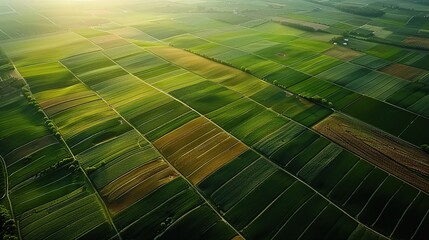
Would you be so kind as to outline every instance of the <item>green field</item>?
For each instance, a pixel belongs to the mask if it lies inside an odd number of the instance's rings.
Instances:
[[[152,1],[113,0],[57,1],[3,0],[0,4],[0,176],[0,239],[214,239],[218,240],[265,239],[429,239],[429,25],[429,6],[426,1],[408,0],[369,0],[359,1],[312,0]]]

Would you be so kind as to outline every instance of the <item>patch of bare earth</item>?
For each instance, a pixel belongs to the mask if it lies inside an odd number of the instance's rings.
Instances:
[[[336,46],[324,52],[323,54],[329,56],[342,60],[348,61],[360,56],[363,55],[363,54],[357,51],[355,51],[351,49],[339,46]]]
[[[384,72],[384,73],[404,79],[412,81],[423,75],[427,73],[426,71],[421,69],[401,64],[395,63],[394,63],[380,70]]]
[[[429,39],[425,38],[417,37],[407,37],[403,42],[403,43],[414,46],[420,47],[429,48]]]
[[[376,129],[358,122],[348,117],[337,114],[334,114],[312,127],[318,132],[347,149],[353,152],[368,161],[416,187],[429,193],[429,155],[417,148],[405,142]]]

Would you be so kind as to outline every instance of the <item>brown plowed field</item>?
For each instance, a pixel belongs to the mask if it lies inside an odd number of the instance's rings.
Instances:
[[[247,147],[243,144],[230,136],[225,132],[204,118],[200,117],[186,124],[157,140],[154,144],[173,166],[194,184],[197,184],[211,174],[246,151]]]
[[[417,148],[407,143],[348,117],[334,114],[312,127],[318,132],[335,142],[360,156],[366,160],[394,175],[423,190],[429,193],[429,156]]]
[[[428,73],[426,71],[421,69],[401,64],[395,63],[394,63],[382,69],[383,72],[393,76],[412,81],[416,79],[426,73]]]

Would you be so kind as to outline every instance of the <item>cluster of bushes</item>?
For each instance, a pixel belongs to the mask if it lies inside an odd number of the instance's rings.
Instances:
[[[53,121],[46,117],[44,117],[45,123],[49,129],[57,138],[61,138],[61,134],[59,133],[58,129],[53,122]]]
[[[14,220],[11,216],[8,209],[3,205],[0,205],[0,238],[4,240],[18,240],[17,233],[17,229],[16,224]]]
[[[222,60],[217,59],[201,53],[199,53],[189,49],[178,47],[180,46],[175,46],[175,45],[170,43],[169,45],[176,48],[180,48],[186,51],[191,53],[205,58],[212,61],[228,66],[234,68],[238,69],[247,73],[252,74],[251,70],[242,66],[239,68],[238,68],[230,63]]]
[[[427,144],[423,144],[422,146],[421,144],[421,149],[425,152],[429,154],[429,145]]]
[[[44,117],[45,123],[49,130],[59,139],[61,139],[61,135],[58,130],[58,129],[53,122],[53,121],[46,117],[42,109],[36,100],[33,96],[27,84],[26,86],[22,87],[22,91],[23,95],[27,98],[28,102],[28,104],[35,107],[39,113],[41,113]]]
[[[277,23],[287,26],[297,29],[309,32],[324,32],[318,29],[313,28],[313,27],[300,24],[296,23],[286,22],[278,21]]]
[[[88,173],[86,174],[90,174],[94,172],[101,167],[106,165],[106,162],[104,161],[102,161],[92,166],[85,168],[85,171]]]
[[[0,73],[6,73],[11,71],[14,70],[14,67],[10,60],[4,52],[0,49]]]
[[[313,102],[316,103],[323,105],[330,108],[333,108],[333,103],[324,98],[317,95],[315,96],[308,96],[299,94],[298,96],[302,97],[303,98]]]
[[[366,6],[357,6],[342,4],[336,4],[332,3],[329,1],[307,0],[306,1],[326,6],[334,7],[338,9],[339,10],[353,14],[358,15],[369,17],[380,17],[384,15],[385,13],[384,11]]]
[[[274,80],[273,82],[273,86],[274,85],[281,88],[286,90],[286,86],[285,86],[281,84],[278,84],[280,83],[276,80]]]
[[[161,226],[162,229],[165,229],[173,223],[174,219],[173,217],[168,217],[164,220],[166,221],[161,222],[160,226]]]
[[[374,32],[369,30],[358,28],[356,29],[351,31],[347,34],[352,35],[359,36],[367,38],[372,37],[374,36]]]
[[[334,7],[342,11],[357,15],[359,15],[369,17],[380,17],[384,15],[385,13],[384,11],[365,6],[364,7],[350,6],[352,5],[337,4],[339,5],[334,5]]]
[[[47,174],[52,172],[64,166],[69,165],[69,168],[73,170],[78,169],[79,167],[79,163],[71,157],[67,158],[65,158],[62,160],[54,164],[47,168],[36,174],[36,178],[44,176]]]

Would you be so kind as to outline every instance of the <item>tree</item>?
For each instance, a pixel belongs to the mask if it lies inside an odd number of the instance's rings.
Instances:
[[[11,216],[8,209],[3,205],[0,205],[0,238],[3,239],[9,239],[7,240],[17,239],[17,228],[15,222],[15,221]]]
[[[427,144],[423,144],[422,146],[421,144],[421,149],[427,153],[429,153],[429,145]]]

